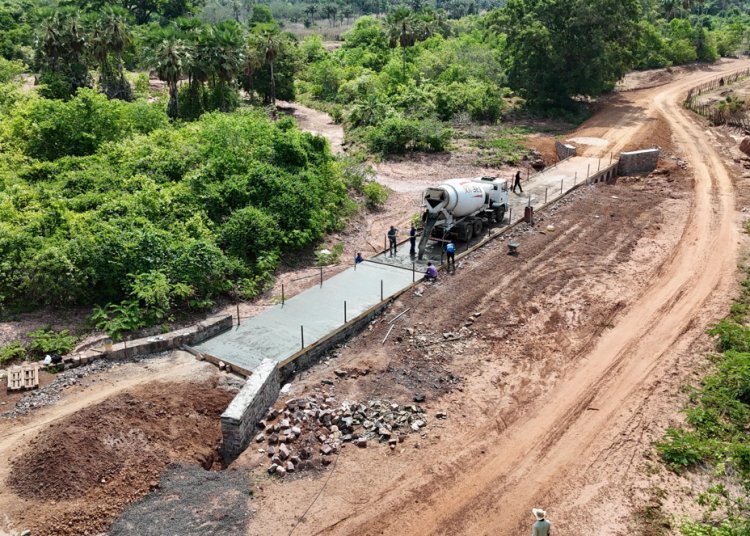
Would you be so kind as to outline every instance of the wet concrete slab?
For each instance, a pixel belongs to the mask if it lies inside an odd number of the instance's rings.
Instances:
[[[323,338],[344,324],[344,301],[346,301],[347,319],[351,320],[381,301],[381,280],[383,287],[382,297],[386,299],[409,286],[414,278],[421,278],[420,273],[413,275],[411,270],[374,263],[366,261],[323,282],[322,286],[315,286],[287,300],[283,305],[276,305],[253,317],[243,321],[241,325],[195,347],[200,352],[209,354],[245,370],[254,370],[264,358],[281,361],[293,355],[302,348],[301,325],[304,331],[304,345],[309,346]]]

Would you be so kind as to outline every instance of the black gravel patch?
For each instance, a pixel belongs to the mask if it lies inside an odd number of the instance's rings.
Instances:
[[[162,476],[160,488],[150,493],[145,497],[129,506],[108,532],[109,536],[202,536],[244,534],[251,513],[248,504],[251,498],[250,481],[242,472],[231,470],[218,472],[205,470],[194,465],[171,465]]]

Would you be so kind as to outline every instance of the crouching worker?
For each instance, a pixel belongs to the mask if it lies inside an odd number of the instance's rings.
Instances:
[[[424,280],[429,281],[434,281],[437,279],[438,271],[437,273],[437,268],[430,262],[428,262],[427,267],[424,278]]]

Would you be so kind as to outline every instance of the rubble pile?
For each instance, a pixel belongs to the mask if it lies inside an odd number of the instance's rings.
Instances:
[[[392,450],[412,432],[419,432],[428,422],[424,411],[419,405],[401,405],[382,400],[372,400],[365,403],[338,402],[333,398],[320,393],[309,397],[287,401],[283,410],[271,408],[265,420],[260,421],[259,426],[262,430],[255,438],[256,443],[267,443],[266,449],[260,449],[272,460],[268,472],[282,476],[288,473],[313,468],[319,464],[326,466],[332,462],[332,455],[338,453],[346,442],[365,449],[370,441],[387,442]]]

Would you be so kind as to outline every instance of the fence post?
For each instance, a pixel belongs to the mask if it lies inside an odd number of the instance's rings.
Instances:
[[[303,350],[305,346],[304,341],[304,330],[303,325],[300,326],[301,342],[301,347]]]
[[[564,179],[561,179],[561,187],[560,192],[562,196],[563,191],[563,187]]]
[[[284,285],[283,282],[281,286],[282,294],[282,308],[285,302],[285,294]]]
[[[574,176],[574,186],[576,185],[577,181],[577,171],[575,171]]]
[[[413,267],[412,271],[413,273],[413,282],[415,282],[415,263],[412,263]]]
[[[586,178],[588,181],[588,179],[590,175],[590,164],[587,164],[587,173]]]
[[[545,204],[547,203],[548,193],[548,187],[545,187]]]
[[[321,265],[320,270],[320,286],[322,289],[323,283],[323,268]]]
[[[236,304],[237,322],[238,328],[240,325],[240,315],[239,304]]]
[[[598,162],[597,172],[601,171],[600,170],[601,161],[601,157],[599,157]]]
[[[382,302],[384,298],[383,285],[383,280],[381,279],[380,284],[380,288],[381,300]]]
[[[348,301],[344,300],[344,324],[348,323],[347,322],[347,302]]]
[[[508,223],[509,226],[512,225],[512,207],[509,207],[509,218],[508,216],[509,225]]]

